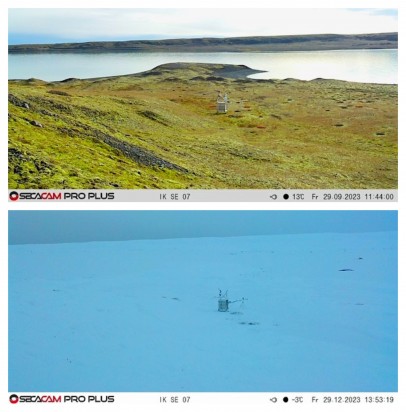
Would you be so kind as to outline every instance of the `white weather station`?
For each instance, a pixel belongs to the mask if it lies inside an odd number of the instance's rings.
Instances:
[[[227,312],[229,309],[229,305],[240,301],[242,306],[246,300],[244,297],[240,299],[232,301],[229,300],[228,295],[228,290],[224,293],[219,288],[218,305],[218,311],[221,312]]]

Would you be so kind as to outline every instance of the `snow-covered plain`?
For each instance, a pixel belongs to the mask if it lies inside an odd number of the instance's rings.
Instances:
[[[35,245],[14,245],[9,247],[9,392],[51,391],[120,392],[255,391],[313,391],[397,391],[397,232],[317,234],[128,241]],[[246,299],[230,305],[229,312],[217,312],[218,289],[228,290],[229,300]]]

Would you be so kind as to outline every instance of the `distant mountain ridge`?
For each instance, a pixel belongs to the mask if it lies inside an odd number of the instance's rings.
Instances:
[[[200,38],[178,39],[152,40],[109,41],[74,43],[38,44],[10,45],[7,50],[12,54],[23,53],[80,53],[85,52],[89,53],[112,52],[214,52],[255,52],[278,51],[305,51],[328,50],[361,49],[398,49],[398,32],[386,33],[362,34],[351,35],[329,34],[303,35],[267,36],[216,38]]]

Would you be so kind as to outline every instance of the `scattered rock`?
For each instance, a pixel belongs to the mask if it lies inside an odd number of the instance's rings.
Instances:
[[[102,141],[112,147],[118,150],[127,157],[143,165],[153,167],[165,168],[178,171],[186,174],[189,170],[165,160],[142,148],[102,132],[87,125],[80,125],[80,126],[87,130],[90,136]]]
[[[9,162],[14,159],[21,161],[24,161],[25,159],[25,158],[23,154],[21,151],[15,148],[9,148],[8,151]]]
[[[145,110],[143,111],[138,111],[138,114],[148,119],[152,120],[165,126],[168,126],[168,122],[163,119],[163,117],[149,110]]]
[[[30,124],[37,127],[43,128],[43,125],[39,122],[35,120],[31,120],[33,121],[30,121]]]
[[[8,101],[15,106],[20,107],[27,109],[31,108],[30,107],[28,103],[18,98],[12,94],[8,94]]]
[[[58,127],[57,129],[59,133],[66,135],[70,137],[73,137],[80,136],[80,132],[81,133],[78,129],[71,129],[64,127]]]
[[[62,83],[72,82],[78,80],[77,78],[68,78],[63,80],[60,82]]]
[[[67,96],[65,97],[71,96],[66,92],[58,90],[51,90],[46,93],[53,94],[63,96]]]
[[[32,159],[34,166],[35,166],[39,173],[51,173],[52,171],[53,166],[49,163],[45,162],[47,161],[36,159]]]
[[[169,82],[179,82],[182,80],[176,77],[169,77],[165,79],[164,80],[164,81]]]
[[[213,76],[209,76],[205,79],[208,81],[225,81],[225,78],[221,77]]]
[[[239,324],[244,325],[259,325],[259,322],[239,322]]]
[[[45,109],[42,109],[38,110],[38,113],[44,114],[44,115],[56,118],[58,118],[58,115],[49,111]]]
[[[142,73],[142,74],[144,77],[147,76],[157,76],[162,75],[163,72],[158,70],[153,70],[146,72]]]

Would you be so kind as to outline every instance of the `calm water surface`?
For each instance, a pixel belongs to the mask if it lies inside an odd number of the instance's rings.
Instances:
[[[275,79],[294,78],[304,80],[310,80],[316,78],[324,78],[373,83],[397,83],[398,63],[398,50],[346,50],[342,51],[291,52],[255,53],[139,53],[63,54],[31,54],[9,55],[8,62],[8,79],[19,79],[36,78],[48,81],[61,80],[71,77],[80,78],[88,78],[129,74],[149,70],[161,64],[175,62],[189,62],[242,64],[265,72],[250,77],[264,79]]]

